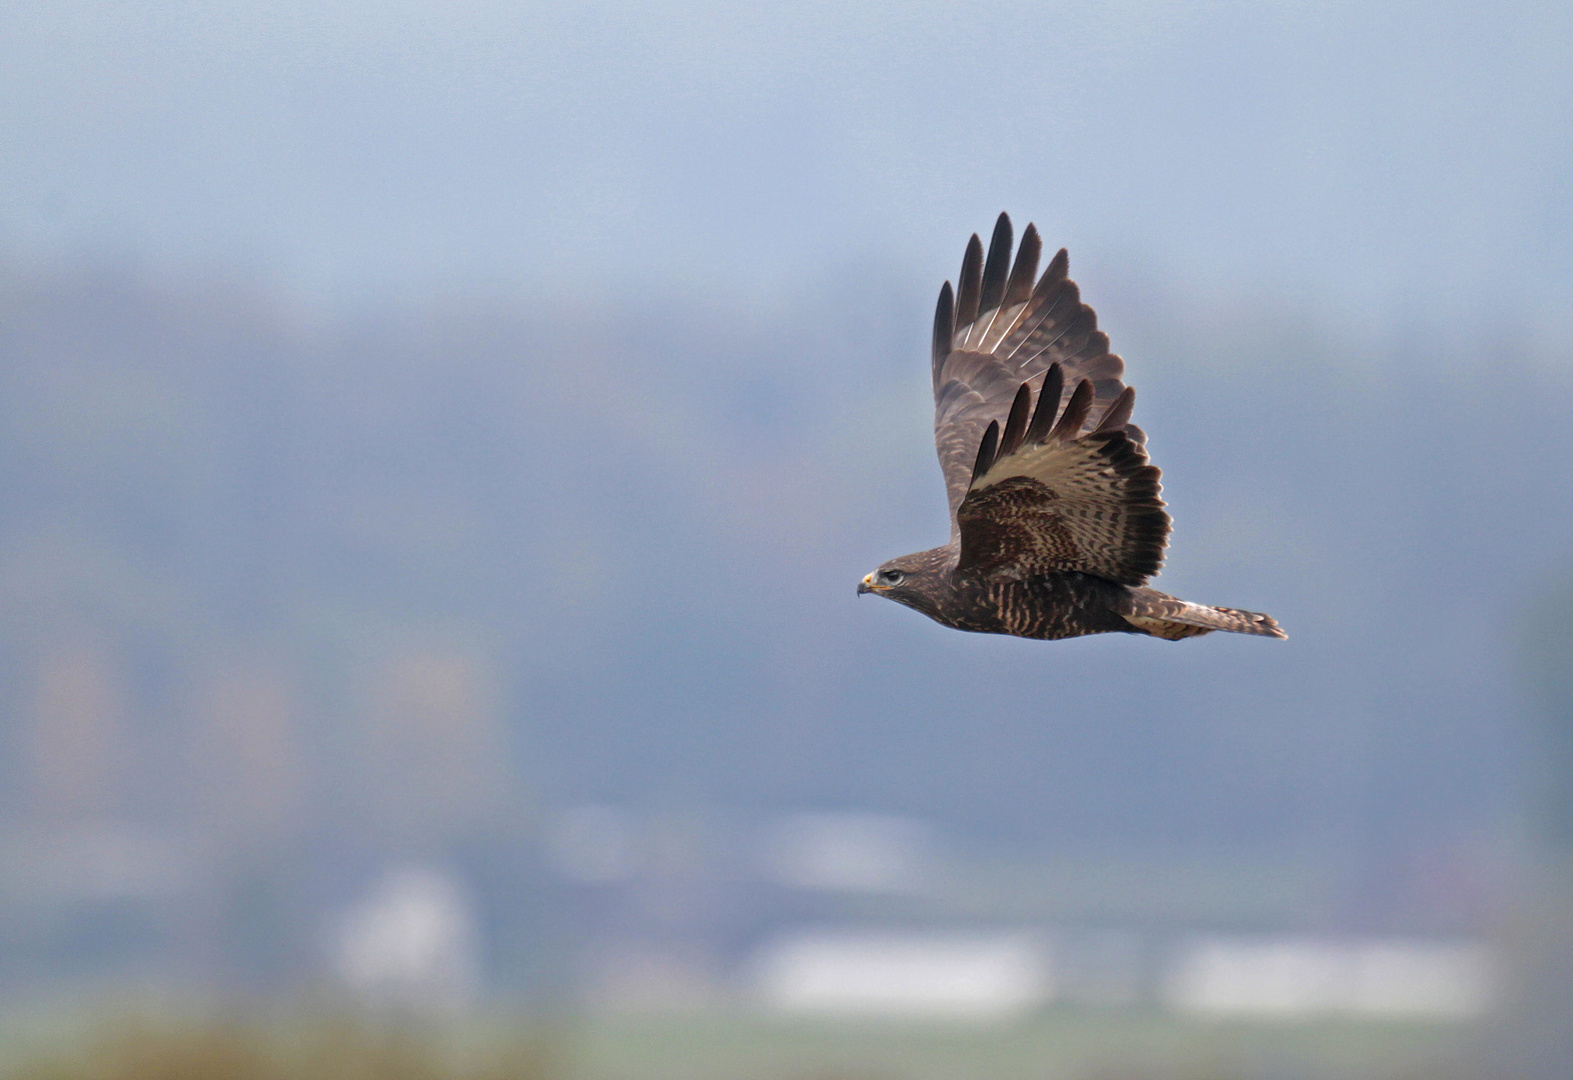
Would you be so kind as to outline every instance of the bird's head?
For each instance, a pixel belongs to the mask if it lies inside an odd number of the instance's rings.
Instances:
[[[889,560],[863,578],[857,588],[857,594],[873,593],[926,612],[933,605],[933,598],[940,584],[938,566],[932,552],[922,552]]]

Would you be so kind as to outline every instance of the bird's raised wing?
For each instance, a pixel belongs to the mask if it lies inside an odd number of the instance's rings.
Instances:
[[[1054,571],[1079,571],[1129,585],[1139,585],[1159,570],[1171,522],[1160,497],[1159,469],[1149,463],[1143,445],[1128,432],[1135,390],[1126,387],[1096,416],[1094,383],[1080,379],[1062,411],[1058,407],[1065,378],[1058,362],[1044,374],[1035,411],[1031,384],[1020,383],[1002,430],[996,420],[985,428],[956,517],[960,548],[958,569],[994,580],[1019,580]]]
[[[1062,373],[1059,409],[1083,379],[1092,385],[1091,415],[1101,416],[1123,391],[1123,359],[1108,352],[1108,337],[1097,329],[1095,312],[1080,301],[1078,286],[1068,278],[1068,255],[1062,248],[1034,285],[1042,244],[1034,226],[1028,225],[1012,266],[1012,227],[1007,214],[999,215],[986,258],[976,234],[967,246],[956,293],[946,281],[939,298],[934,321],[932,371],[936,408],[934,437],[949,496],[953,541],[959,537],[958,510],[969,488],[979,442],[990,423],[1003,423],[1020,386],[1058,363]],[[1145,440],[1139,428],[1125,426],[1126,439],[1139,445]]]

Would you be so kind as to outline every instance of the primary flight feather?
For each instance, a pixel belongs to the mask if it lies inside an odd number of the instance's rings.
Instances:
[[[1284,638],[1275,621],[1265,614],[1189,603],[1145,586],[1161,565],[1171,523],[1160,497],[1160,470],[1148,462],[1143,431],[1130,423],[1135,391],[1123,383],[1124,365],[1068,275],[1068,254],[1062,248],[1038,278],[1041,239],[1029,223],[1012,263],[1013,231],[1007,214],[1000,214],[986,255],[976,234],[967,246],[956,290],[944,283],[935,314],[932,358],[936,447],[948,490],[951,524],[948,544],[891,560],[863,579],[857,592],[883,595],[956,629],[1053,640],[1108,631],[1143,634],[1176,640],[1217,630]]]

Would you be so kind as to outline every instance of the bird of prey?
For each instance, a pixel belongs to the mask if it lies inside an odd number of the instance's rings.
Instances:
[[[944,546],[892,559],[864,577],[857,591],[885,596],[956,629],[1048,640],[1117,631],[1175,640],[1220,631],[1284,638],[1275,620],[1261,613],[1189,603],[1145,586],[1161,565],[1171,523],[1160,496],[1160,470],[1148,462],[1143,431],[1130,422],[1135,391],[1123,383],[1124,365],[1068,275],[1067,251],[1061,249],[1035,284],[1042,240],[1030,223],[1011,263],[1013,231],[1008,215],[999,215],[986,258],[976,233],[967,246],[955,294],[947,280],[940,292],[933,329],[932,365],[936,445],[949,496],[950,538]]]

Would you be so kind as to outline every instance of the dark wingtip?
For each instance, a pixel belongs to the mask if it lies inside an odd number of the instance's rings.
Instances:
[[[986,313],[998,307],[1004,297],[1009,273],[1013,242],[1013,229],[1007,213],[1002,212],[996,222],[989,246],[986,263],[983,270],[980,288],[979,314]]]
[[[1067,279],[1068,275],[1068,249],[1061,247],[1053,258],[1039,281],[1035,291],[1042,294]]]
[[[941,290],[937,302],[933,329],[932,352],[932,366],[936,377],[943,362],[951,350],[954,336],[954,299],[950,282],[946,281]]]
[[[995,460],[1000,430],[998,421],[991,421],[981,441],[975,463],[971,482],[975,482],[991,467]]]
[[[1058,423],[1051,434],[1054,439],[1068,440],[1076,437],[1085,422],[1094,398],[1094,392],[1091,382],[1083,378],[1075,388]]]
[[[969,240],[957,284],[957,300],[955,312],[955,326],[964,327],[975,321],[978,315],[983,261],[983,248],[978,235],[974,233]]]
[[[1098,433],[1109,432],[1123,429],[1130,420],[1133,410],[1135,391],[1134,387],[1126,386],[1110,405],[1094,430]]]
[[[1034,224],[1029,223],[1021,239],[1002,303],[1007,308],[1030,298],[1041,252],[1042,242]]]
[[[1003,457],[1013,452],[1022,442],[1027,427],[1031,401],[1031,391],[1028,382],[1023,382],[1019,387],[1011,408],[1001,439],[997,457]]]
[[[1041,442],[1049,432],[1057,415],[1063,387],[1063,369],[1057,360],[1049,366],[1040,388],[1037,406],[1026,435],[1026,441],[1033,443]]]

